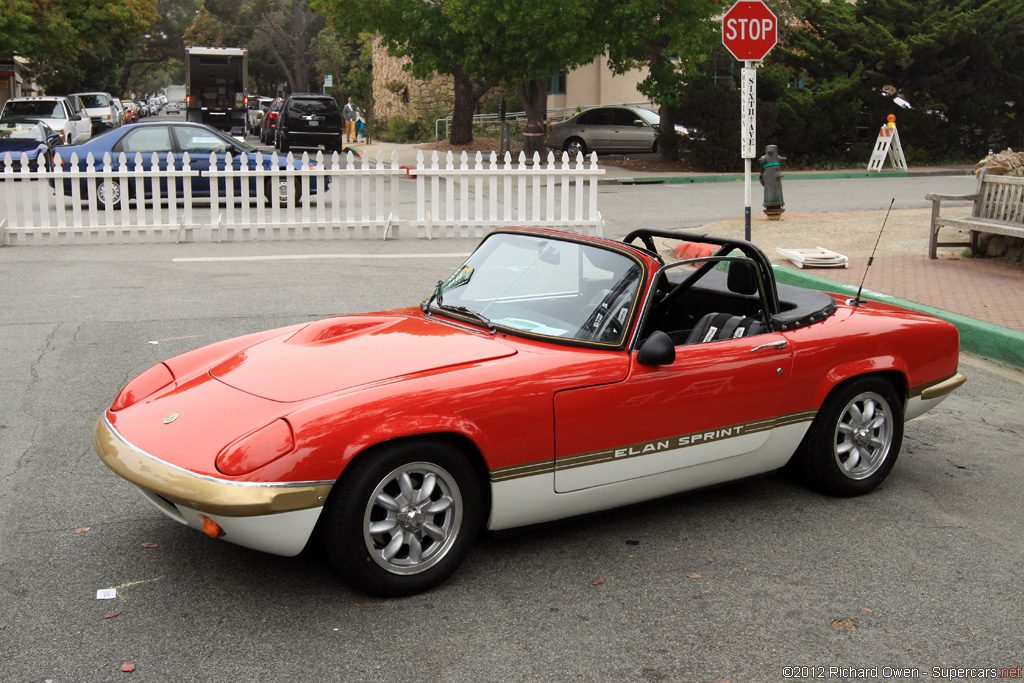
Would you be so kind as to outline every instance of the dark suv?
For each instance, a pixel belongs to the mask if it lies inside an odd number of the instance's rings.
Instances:
[[[282,152],[288,152],[292,146],[303,147],[316,147],[322,144],[327,151],[342,150],[343,128],[341,112],[336,100],[329,96],[314,94],[293,94],[288,97],[283,106],[275,129],[275,147]]]

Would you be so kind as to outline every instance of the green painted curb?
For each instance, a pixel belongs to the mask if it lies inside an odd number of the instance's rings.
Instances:
[[[654,176],[619,178],[608,178],[606,182],[637,185],[646,184],[688,184],[730,182],[740,182],[744,180],[744,174],[717,174],[715,175],[678,176]],[[904,172],[868,172],[810,172],[806,173],[792,172],[788,174],[784,173],[784,177],[793,180],[823,180],[857,178],[882,178],[907,177],[911,174]]]
[[[1020,369],[1024,369],[1024,333],[933,307],[865,289],[862,293],[863,298],[879,301],[930,314],[954,324],[959,332],[962,350]],[[858,291],[856,287],[806,273],[790,267],[775,265],[774,270],[778,282],[805,288],[829,291],[852,296]]]
[[[799,180],[824,180],[858,178],[879,178],[884,179],[914,177],[959,176],[972,175],[968,169],[947,169],[927,170],[873,172],[861,171],[822,171],[814,172],[784,171],[784,176],[792,181]],[[739,182],[744,180],[743,174],[707,174],[687,176],[660,175],[627,177],[607,177],[600,180],[599,184],[642,185],[649,184],[687,184],[729,182]]]

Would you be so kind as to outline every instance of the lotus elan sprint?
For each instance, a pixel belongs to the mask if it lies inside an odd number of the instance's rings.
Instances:
[[[621,242],[547,230],[501,229],[487,236],[471,256],[418,307],[329,318],[227,340],[180,355],[146,370],[121,390],[95,426],[94,445],[100,458],[170,518],[225,541],[287,557],[301,552],[316,529],[332,565],[356,587],[376,595],[397,596],[429,589],[454,572],[480,529],[505,529],[597,511],[788,467],[814,489],[839,497],[868,493],[885,479],[898,459],[905,422],[934,407],[966,380],[958,371],[958,333],[951,324],[921,313],[777,284],[766,256],[749,242],[682,233],[638,230]],[[665,264],[653,238],[710,243],[720,248],[711,256]]]

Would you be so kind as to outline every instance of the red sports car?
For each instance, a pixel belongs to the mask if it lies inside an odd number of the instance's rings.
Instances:
[[[952,325],[922,313],[777,284],[765,255],[748,242],[675,232],[637,230],[621,242],[547,230],[505,229],[492,233],[419,307],[325,319],[220,342],[165,361],[136,377],[117,396],[96,425],[94,441],[98,456],[168,516],[214,537],[283,556],[300,553],[319,524],[331,563],[359,589],[381,595],[405,595],[433,587],[455,571],[480,528],[503,529],[606,509],[789,466],[812,487],[840,497],[866,493],[882,483],[897,460],[905,422],[936,406],[966,379],[958,373],[958,334]],[[666,264],[655,249],[655,239],[700,241],[720,247],[714,256]]]

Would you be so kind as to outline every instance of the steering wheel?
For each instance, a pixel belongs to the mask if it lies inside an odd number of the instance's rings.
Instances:
[[[588,318],[578,332],[578,336],[582,339],[589,339],[599,341],[615,341],[622,335],[625,319],[624,311],[628,314],[628,304],[631,293],[631,288],[626,288],[625,291],[619,292],[609,304],[602,302]]]

